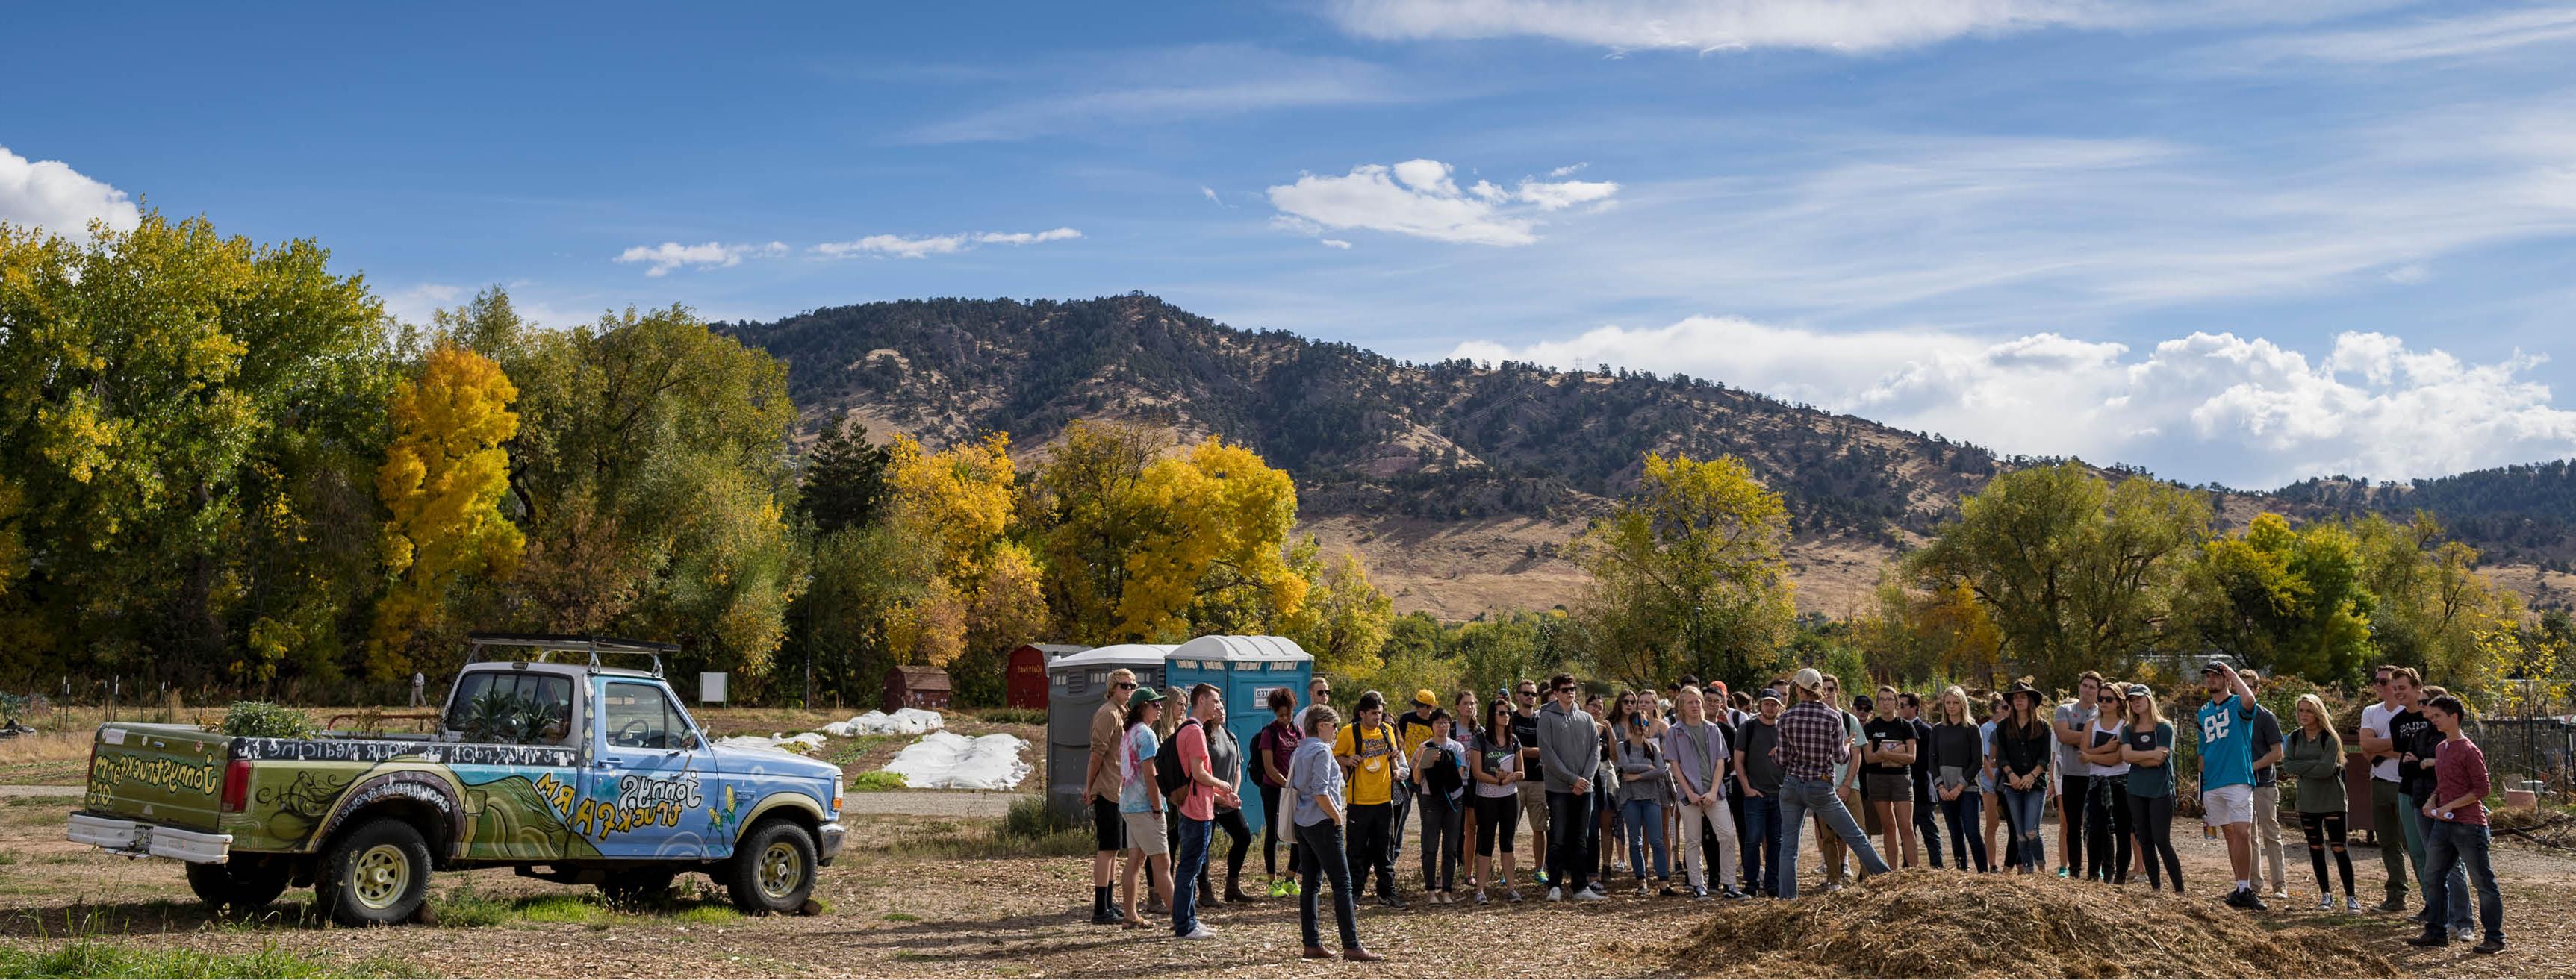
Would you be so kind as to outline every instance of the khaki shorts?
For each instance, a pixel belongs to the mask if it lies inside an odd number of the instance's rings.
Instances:
[[[1151,812],[1139,813],[1122,813],[1127,849],[1138,851],[1147,856],[1168,855],[1169,851],[1166,821],[1163,814]]]
[[[2205,812],[2204,819],[2207,825],[2217,827],[2235,824],[2249,823],[2253,820],[2252,795],[2253,787],[2243,784],[2235,784],[2202,791],[2201,800]]]

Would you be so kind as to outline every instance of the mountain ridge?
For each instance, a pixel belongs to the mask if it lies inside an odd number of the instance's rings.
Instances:
[[[1138,292],[1089,300],[916,299],[822,308],[773,321],[718,324],[719,329],[784,360],[806,431],[830,419],[859,418],[881,439],[899,430],[938,446],[998,429],[1038,456],[1074,418],[1111,418],[1169,429],[1183,441],[1212,434],[1248,445],[1299,480],[1302,531],[1363,552],[1399,606],[1458,619],[1501,608],[1541,608],[1571,601],[1582,576],[1556,549],[1637,478],[1644,453],[1734,454],[1788,501],[1802,609],[1837,614],[1856,610],[1883,561],[1919,543],[1993,473],[2058,460],[2016,455],[1777,399],[1716,380],[1647,372],[1565,370],[1521,363],[1405,362],[1345,343],[1223,325]],[[2483,471],[2402,485],[2323,476],[2264,494],[2203,485],[2224,524],[2237,527],[2267,508],[2301,519],[2403,511],[2426,502],[2501,566],[2529,566],[2500,576],[2534,599],[2563,602],[2576,579],[2565,574],[2576,544],[2576,468],[2563,462]],[[2096,469],[2113,476],[2145,472],[2117,464]]]

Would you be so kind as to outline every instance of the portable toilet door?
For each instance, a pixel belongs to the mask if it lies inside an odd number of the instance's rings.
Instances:
[[[1042,709],[1048,706],[1050,680],[1046,664],[1057,658],[1090,649],[1080,645],[1025,643],[1013,649],[1006,658],[1005,705],[1009,707]]]
[[[1247,769],[1242,785],[1250,789],[1249,767],[1259,764],[1253,757],[1255,736],[1274,719],[1265,702],[1271,690],[1286,687],[1302,704],[1307,681],[1312,676],[1313,658],[1292,640],[1274,636],[1213,635],[1196,638],[1174,649],[1168,659],[1167,686],[1186,689],[1203,682],[1218,687],[1226,708],[1228,730],[1235,736]],[[1243,793],[1243,812],[1251,826],[1260,827],[1267,818],[1257,793]]]
[[[1167,656],[1174,645],[1127,644],[1096,648],[1055,658],[1046,665],[1048,684],[1047,712],[1046,791],[1048,804],[1067,820],[1080,821],[1089,819],[1082,802],[1083,784],[1089,762],[1091,725],[1096,712],[1110,693],[1108,675],[1121,666],[1132,671],[1143,684],[1160,686],[1164,681]]]

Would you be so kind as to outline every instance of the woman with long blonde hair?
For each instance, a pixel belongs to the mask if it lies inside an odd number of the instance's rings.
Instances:
[[[1978,724],[1970,714],[1968,697],[1963,688],[1953,685],[1941,692],[1933,706],[1934,723],[1927,747],[1927,765],[1932,777],[1931,797],[1945,819],[1956,868],[1964,871],[1973,865],[1979,873],[1989,870],[1988,852],[1979,825],[1983,807],[1978,781],[1985,767],[1984,741]],[[1939,839],[1926,842],[1935,855],[1942,849]]]
[[[2090,788],[2083,803],[2088,879],[2126,885],[2131,861],[2132,832],[2125,784],[2132,767],[2120,757],[2123,744],[2121,731],[2128,717],[2126,685],[2105,681],[2099,688],[2097,716],[2085,733],[2085,743],[2079,747],[2079,755],[2087,770]]]
[[[2312,867],[2320,892],[2318,907],[2327,911],[2336,908],[2327,873],[2326,853],[2330,850],[2342,884],[2345,908],[2357,914],[2361,908],[2354,891],[2351,863],[2346,847],[2348,805],[2344,785],[2345,760],[2341,740],[2321,699],[2312,692],[2298,697],[2295,710],[2297,726],[2284,741],[2282,771],[2296,780],[2296,805],[2308,845]]]
[[[2128,715],[2120,731],[2120,759],[2130,766],[2126,787],[2131,830],[2143,855],[2144,871],[2151,891],[2159,886],[2159,862],[2169,874],[2174,892],[2182,892],[2180,861],[2169,837],[2175,798],[2170,762],[2175,728],[2162,717],[2161,706],[2145,684],[2129,684],[2125,691]]]

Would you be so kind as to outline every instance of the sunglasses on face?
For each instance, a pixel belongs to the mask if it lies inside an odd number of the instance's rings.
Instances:
[[[1516,692],[1516,695],[1522,697],[1535,697],[1538,693],[1534,690],[1521,690]]]
[[[2115,696],[2103,696],[2098,699],[2099,703],[2108,704],[2116,704],[2120,699]]]
[[[1132,683],[1120,683],[1114,686],[1119,689],[1134,689],[1137,685],[1131,682]]]

